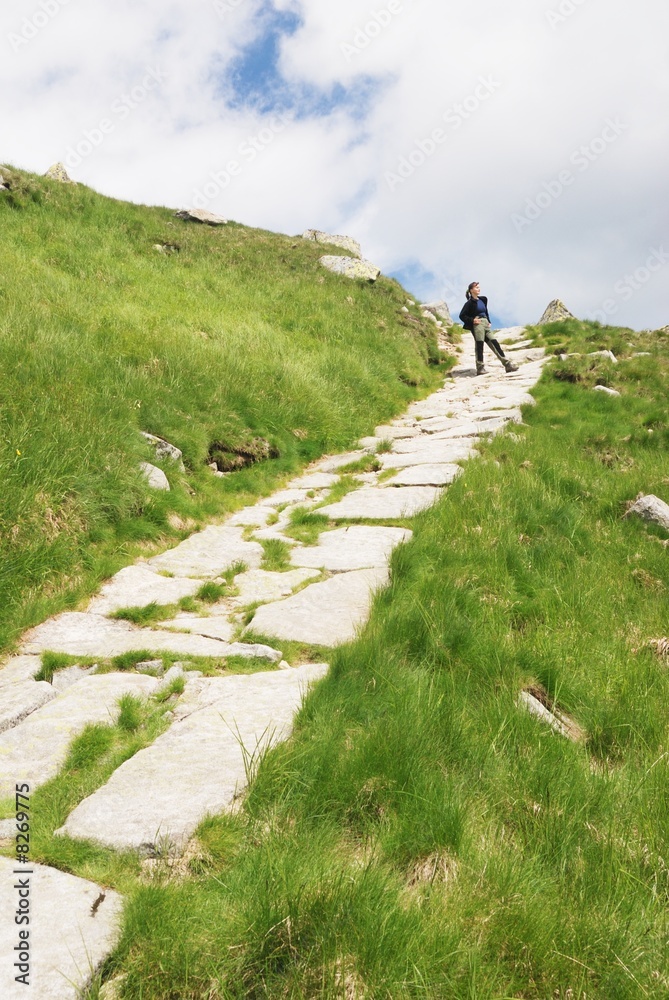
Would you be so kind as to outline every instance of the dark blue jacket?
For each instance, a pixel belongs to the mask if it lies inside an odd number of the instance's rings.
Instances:
[[[478,314],[486,317],[491,323],[487,306],[488,300],[486,296],[479,296],[478,300],[473,298],[468,299],[459,316],[462,323],[466,330],[473,333],[473,320]],[[477,301],[483,303],[485,309],[485,313],[480,313],[478,308]]]

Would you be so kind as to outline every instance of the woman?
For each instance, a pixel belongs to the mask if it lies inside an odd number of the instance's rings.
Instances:
[[[498,341],[490,336],[492,328],[487,306],[488,298],[480,295],[480,286],[478,282],[471,282],[468,287],[466,295],[467,299],[459,317],[466,329],[473,334],[475,340],[476,362],[476,375],[485,374],[483,355],[484,342],[488,345],[503,365],[507,373],[517,371],[518,367],[515,363],[506,357]]]

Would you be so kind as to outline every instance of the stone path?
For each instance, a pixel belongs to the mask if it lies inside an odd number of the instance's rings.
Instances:
[[[96,673],[96,668],[71,667],[56,672],[53,683],[35,680],[45,650],[108,661],[114,656],[141,651],[147,656],[206,657],[221,663],[231,656],[264,659],[269,672],[206,677],[187,662],[169,671],[167,678],[182,677],[184,690],[166,705],[168,728],[154,743],[121,765],[106,784],[72,810],[58,834],[122,849],[181,851],[205,815],[235,808],[255,763],[266,748],[287,737],[307,688],[327,674],[327,663],[306,663],[292,669],[283,660],[281,643],[289,641],[326,649],[352,640],[367,619],[374,594],[387,583],[392,550],[413,537],[405,522],[434,504],[462,471],[461,463],[475,455],[479,439],[521,420],[521,406],[535,402],[529,392],[540,376],[544,358],[523,339],[523,328],[498,332],[500,342],[515,340],[511,355],[523,364],[510,376],[493,360],[488,375],[474,377],[473,359],[455,368],[442,388],[363,441],[355,452],[322,459],[277,493],[193,535],[167,552],[119,571],[90,602],[86,610],[61,614],[25,634],[20,653],[0,668],[0,798],[12,794],[16,781],[28,781],[33,791],[58,773],[73,738],[90,723],[114,723],[122,694],[151,700],[166,682],[142,669]],[[64,913],[53,935],[43,915],[35,926],[35,947],[40,947],[35,996],[71,998],[115,943],[121,900],[109,891],[93,919],[89,899],[103,890],[59,872],[35,866],[43,913]],[[234,589],[212,606],[180,612],[150,628],[112,617],[122,608],[178,604],[182,598],[194,598],[205,582],[224,583],[234,573]],[[4,931],[13,891],[11,869],[0,859],[2,997],[24,996],[8,977],[11,929]],[[316,508],[331,521],[315,544],[305,545],[288,535],[292,510]],[[357,475],[358,487],[332,504],[327,499],[346,465],[374,454],[379,448],[377,471]],[[264,539],[284,540],[291,568],[281,573],[262,570]],[[0,822],[0,838],[11,836],[12,822]]]

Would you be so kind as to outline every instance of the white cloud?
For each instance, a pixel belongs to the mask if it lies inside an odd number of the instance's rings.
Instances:
[[[411,263],[436,276],[416,290],[430,296],[478,277],[505,321],[532,322],[556,294],[578,315],[594,315],[625,275],[643,267],[652,249],[669,248],[666,201],[667,103],[666,39],[669,35],[669,10],[661,0],[645,0],[632,10],[627,0],[514,0],[504,5],[489,0],[379,0],[374,5],[355,1],[275,0],[274,9],[300,14],[302,26],[281,44],[282,94],[308,86],[329,93],[339,85],[356,93],[374,81],[363,118],[339,104],[325,115],[303,115],[262,143],[271,117],[249,107],[232,107],[222,79],[231,59],[256,36],[267,0],[227,0],[231,9],[218,15],[211,1],[42,0],[50,10],[60,7],[25,45],[10,41],[40,9],[40,0],[21,0],[0,14],[0,105],[4,127],[0,158],[42,171],[106,118],[115,126],[72,173],[107,194],[150,203],[187,204],[211,177],[237,161],[241,170],[216,192],[210,207],[246,223],[293,232],[312,226],[351,232],[385,270],[401,270]],[[617,305],[612,320],[638,328],[669,323],[669,270],[662,268]],[[124,118],[110,109],[141,82],[149,67],[166,75]],[[437,128],[443,136],[421,166],[417,141],[424,143]],[[517,217],[541,194],[538,216],[518,232]],[[396,172],[405,157],[414,171],[394,187],[386,177]],[[257,156],[242,153],[249,138],[257,139]],[[613,139],[609,119],[625,125]],[[573,179],[556,193],[566,170]],[[448,293],[451,306],[459,308],[458,294]],[[584,169],[580,147],[592,157]]]

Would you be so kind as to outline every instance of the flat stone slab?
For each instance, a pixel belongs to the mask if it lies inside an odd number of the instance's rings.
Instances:
[[[189,613],[182,613],[171,619],[160,623],[160,628],[167,631],[179,631],[207,637],[228,643],[233,638],[235,627],[227,616],[214,615],[207,617]]]
[[[292,504],[301,504],[308,500],[308,495],[309,490],[305,488],[297,489],[299,488],[289,489],[288,488],[277,492],[269,497],[263,498],[260,502],[261,505],[269,508],[274,508],[285,505]]]
[[[23,681],[31,681],[41,668],[41,657],[33,655],[21,655],[13,657],[0,668],[0,688],[12,684]]]
[[[149,560],[149,565],[157,570],[171,573],[175,576],[213,579],[225,572],[238,562],[242,562],[249,568],[256,568],[260,566],[264,553],[261,545],[256,542],[246,542],[243,537],[243,528],[224,525],[212,525],[194,534],[174,548],[163,553]]]
[[[442,440],[430,441],[425,445],[421,445],[410,451],[393,452],[381,455],[379,459],[384,469],[398,469],[413,465],[428,464],[451,464],[466,460],[477,454],[472,439],[457,439],[455,440]]]
[[[56,692],[50,684],[45,682],[37,682],[33,681],[20,682],[4,687],[0,696],[0,733],[15,726],[32,713],[56,697]]]
[[[54,777],[65,759],[70,741],[90,723],[113,723],[118,715],[118,699],[125,694],[148,696],[156,690],[159,681],[152,677],[128,673],[111,673],[87,677],[30,715],[15,727],[0,734],[0,798],[13,794],[16,782],[29,782],[33,789]]]
[[[332,473],[346,466],[368,457],[367,453],[363,450],[357,450],[347,453],[343,453],[320,460],[316,466],[316,470],[328,473]]]
[[[381,425],[375,428],[375,436],[382,440],[396,440],[420,437],[422,433],[422,429],[420,425],[416,424],[409,424],[407,425]]]
[[[222,642],[202,636],[136,627],[128,622],[110,620],[104,617],[85,613],[70,612],[58,616],[31,630],[25,637],[24,651],[32,653],[50,651],[70,654],[74,656],[107,658],[133,651],[145,650],[152,653],[172,652],[184,655],[218,657],[226,655],[226,647]]]
[[[254,538],[261,540],[274,540],[281,541],[290,546],[295,546],[300,544],[297,540],[284,534],[282,528],[288,527],[288,521],[266,528],[254,532]]]
[[[367,620],[374,592],[384,586],[388,579],[388,571],[384,567],[339,574],[323,582],[314,584],[292,597],[282,601],[260,607],[248,628],[257,633],[282,639],[329,647],[335,646],[353,640],[359,627]]]
[[[401,543],[409,540],[413,534],[410,530],[390,527],[358,526],[351,526],[324,532],[320,536],[318,545],[291,551],[291,561],[295,566],[318,567],[334,572],[350,571],[367,568],[387,566],[394,548]]]
[[[346,495],[340,502],[321,508],[319,512],[334,520],[354,520],[358,519],[391,520],[414,516],[436,503],[442,493],[437,487],[406,487],[400,490],[377,487],[362,488]]]
[[[230,526],[251,526],[264,527],[272,513],[271,509],[265,506],[256,505],[256,506],[244,508],[233,515],[226,523]]]
[[[102,587],[100,593],[88,605],[88,612],[99,615],[109,615],[123,608],[136,607],[145,607],[153,603],[160,605],[176,604],[184,597],[194,595],[201,585],[201,581],[178,578],[163,577],[143,564],[127,566],[118,572],[111,580]]]
[[[403,469],[395,476],[384,483],[385,487],[432,486],[441,487],[451,485],[460,474],[464,471],[461,466],[453,464],[426,464],[424,465],[409,466]]]
[[[170,843],[181,849],[204,817],[232,809],[246,785],[246,765],[265,749],[287,738],[308,686],[326,675],[327,664],[313,664],[275,673],[201,680],[191,713],[173,725],[148,748],[142,750],[116,770],[108,782],[76,807],[57,834],[92,840],[119,849]]]
[[[330,488],[339,481],[339,476],[331,473],[321,472],[308,473],[290,482],[288,488],[293,489],[317,490]]]
[[[70,667],[60,669],[54,672],[51,685],[55,692],[59,694],[62,693],[74,684],[79,682],[92,673],[95,668],[93,667],[84,668],[75,665]]]
[[[0,994],[4,1000],[24,1000],[27,996],[39,1000],[78,1000],[95,973],[115,947],[119,938],[123,899],[114,891],[102,888],[94,883],[43,865],[14,865],[10,859],[0,857],[0,910],[4,916],[0,923],[0,954],[4,957],[0,967]],[[13,967],[16,954],[13,950],[19,943],[18,933],[21,929],[10,919],[17,907],[18,891],[15,887],[20,879],[28,879],[32,903],[30,917],[30,978],[28,987],[13,978],[21,972]],[[25,871],[15,874],[22,867]]]
[[[282,573],[259,570],[249,571],[236,577],[234,581],[239,590],[239,594],[236,600],[244,606],[259,603],[267,603],[276,601],[291,595],[296,588],[310,579],[319,576],[318,570],[301,568]],[[295,563],[296,566],[309,566],[310,564]]]

